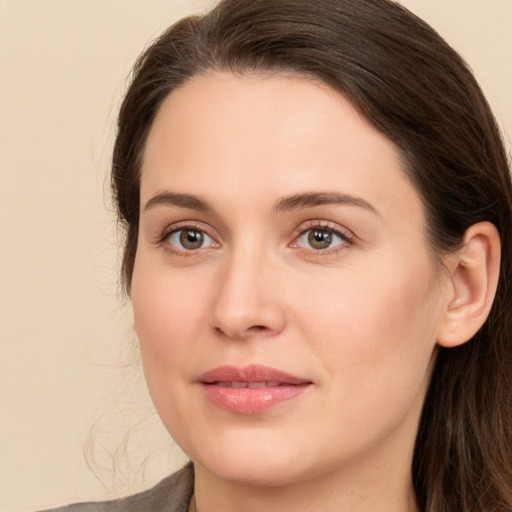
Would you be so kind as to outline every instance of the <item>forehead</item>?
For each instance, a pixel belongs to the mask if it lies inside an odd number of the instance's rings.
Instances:
[[[170,188],[177,192],[190,192],[232,202],[238,199],[241,207],[246,207],[250,197],[261,203],[274,196],[300,193],[306,190],[332,189],[345,194],[365,195],[385,209],[399,201],[406,209],[415,208],[417,214],[422,214],[419,198],[403,171],[400,153],[392,142],[375,128],[341,95],[327,86],[316,81],[290,76],[235,76],[229,73],[212,73],[196,77],[168,96],[160,108],[149,134],[143,159],[141,199]]]

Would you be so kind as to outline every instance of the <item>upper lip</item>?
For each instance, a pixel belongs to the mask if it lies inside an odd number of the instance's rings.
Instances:
[[[207,371],[200,376],[199,381],[205,384],[211,384],[217,382],[265,382],[269,381],[276,382],[282,385],[284,384],[292,385],[311,384],[309,380],[289,374],[289,373],[270,367],[259,365],[251,365],[243,367],[237,367],[228,365],[224,365]]]

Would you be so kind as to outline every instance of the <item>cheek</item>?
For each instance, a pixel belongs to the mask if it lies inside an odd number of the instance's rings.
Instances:
[[[430,363],[435,346],[438,317],[435,292],[425,267],[404,266],[397,273],[391,272],[392,266],[384,267],[391,271],[385,274],[377,271],[349,272],[341,279],[333,279],[323,282],[324,286],[308,293],[308,299],[297,311],[296,318],[306,332],[315,354],[325,366],[334,404],[350,405],[355,416],[380,415],[391,418],[401,414],[417,399],[422,396],[429,373]]]
[[[155,350],[163,350],[173,342],[182,337],[183,333],[192,330],[200,324],[196,320],[199,313],[200,303],[197,290],[194,286],[182,286],[174,280],[160,276],[153,279],[149,275],[139,280],[135,278],[132,289],[132,304],[134,313],[135,327],[142,343],[154,345]]]
[[[156,352],[164,352],[178,340],[197,329],[204,323],[198,320],[203,313],[202,309],[205,304],[206,284],[210,281],[200,272],[193,269],[174,269],[165,261],[166,257],[142,247],[138,249],[134,269],[131,294],[134,315],[135,327],[141,343],[148,351],[150,344]]]
[[[431,339],[434,334],[436,322],[436,293],[429,265],[409,265],[405,262],[394,270],[392,265],[383,261],[380,269],[364,268],[334,269],[327,275],[306,276],[297,286],[290,287],[288,295],[296,304],[294,321],[308,327],[316,340],[326,340],[326,349],[330,347],[336,352],[340,347],[342,352],[352,347],[364,356],[379,350],[401,345],[413,346],[418,337]]]
[[[168,404],[173,387],[180,385],[191,372],[190,368],[198,358],[201,350],[201,332],[205,324],[205,290],[189,279],[182,276],[167,273],[161,269],[153,270],[154,265],[135,267],[132,285],[132,302],[135,330],[138,336],[145,376],[151,395],[160,414],[164,413],[162,404]]]

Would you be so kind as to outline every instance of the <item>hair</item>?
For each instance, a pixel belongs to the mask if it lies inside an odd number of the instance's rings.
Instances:
[[[470,341],[456,348],[439,348],[418,431],[412,467],[413,484],[419,509],[425,512],[512,512],[512,249],[511,244],[512,200],[508,158],[495,120],[479,86],[463,59],[427,24],[392,0],[224,0],[206,15],[185,18],[164,32],[140,57],[134,68],[132,81],[121,107],[113,156],[112,187],[120,219],[126,229],[121,283],[129,296],[137,244],[141,163],[146,139],[158,109],[167,96],[195,76],[216,71],[229,71],[236,74],[263,73],[287,73],[318,79],[345,96],[368,121],[390,139],[401,152],[406,173],[422,199],[426,215],[427,238],[434,255],[442,256],[460,247],[467,228],[483,220],[496,225],[503,245],[498,291],[487,322]]]

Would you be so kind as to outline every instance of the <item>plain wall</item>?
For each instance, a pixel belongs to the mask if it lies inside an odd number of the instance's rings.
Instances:
[[[108,171],[116,113],[131,65],[144,46],[160,31],[182,15],[203,10],[210,0],[0,0],[0,286],[0,323],[3,341],[0,345],[0,511],[33,510],[76,501],[110,498],[147,487],[183,463],[185,457],[169,440],[150,405],[138,362],[129,306],[118,299],[117,287],[118,246],[116,228],[108,197]],[[435,26],[472,66],[510,140],[512,124],[512,0],[402,0],[403,4]]]

